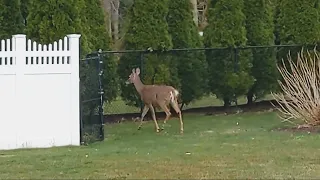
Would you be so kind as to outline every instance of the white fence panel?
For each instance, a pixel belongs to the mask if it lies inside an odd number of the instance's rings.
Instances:
[[[0,150],[24,148],[40,148],[57,146],[76,145],[80,145],[79,106],[79,43],[80,35],[76,34],[72,34],[48,45],[43,45],[27,39],[25,35],[14,35],[12,39],[5,40],[1,40],[0,47],[0,146]]]

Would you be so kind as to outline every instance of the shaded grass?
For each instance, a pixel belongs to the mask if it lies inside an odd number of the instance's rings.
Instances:
[[[119,179],[133,178],[138,179],[146,178],[151,179],[202,179],[206,178],[217,179],[223,178],[227,179],[262,178],[266,179],[275,178],[294,178],[301,179],[320,178],[319,138],[318,134],[299,133],[295,134],[288,132],[270,131],[275,128],[289,124],[281,124],[275,113],[249,113],[240,115],[218,116],[205,116],[193,114],[185,115],[185,135],[179,135],[179,124],[176,118],[169,120],[165,130],[158,134],[154,133],[154,125],[152,121],[146,122],[141,130],[137,130],[138,123],[126,122],[119,124],[106,124],[106,140],[101,143],[95,143],[85,147],[68,147],[47,149],[0,151],[0,179],[43,178],[104,179],[112,178]],[[158,122],[162,124],[163,120]]]

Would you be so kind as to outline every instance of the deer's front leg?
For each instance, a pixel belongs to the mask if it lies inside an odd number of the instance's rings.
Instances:
[[[149,107],[148,106],[144,106],[140,121],[140,126],[139,124],[138,130],[140,130],[142,126],[143,122],[143,120],[149,109]]]
[[[155,111],[153,106],[151,105],[150,104],[151,114],[152,112],[152,117],[154,121],[156,129],[156,132],[160,132],[160,129],[157,122],[155,115]]]

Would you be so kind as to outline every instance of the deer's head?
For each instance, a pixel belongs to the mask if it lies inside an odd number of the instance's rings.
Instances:
[[[128,81],[127,79],[126,84],[130,84],[136,82],[140,77],[139,78],[140,70],[139,68],[135,68],[137,69],[132,69],[132,72],[129,76]]]

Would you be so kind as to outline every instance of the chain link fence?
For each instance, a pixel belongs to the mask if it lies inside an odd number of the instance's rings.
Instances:
[[[100,141],[104,139],[103,104],[104,103],[103,94],[102,74],[103,74],[102,66],[103,60],[102,62],[99,53],[93,53],[95,54],[90,54],[85,57],[87,58],[80,60],[80,103],[81,101],[80,108],[81,112],[80,113],[81,140],[81,144],[88,144],[96,141]]]
[[[293,59],[296,59],[296,54],[303,48],[306,50],[313,50],[316,46],[288,45],[284,46],[281,45],[277,46],[263,46],[219,48],[189,49],[176,49],[164,51],[154,51],[150,50],[142,51],[108,51],[102,53],[108,56],[113,56],[119,60],[119,76],[123,78],[120,82],[119,96],[114,100],[104,105],[105,118],[111,118],[117,116],[124,118],[135,117],[139,117],[142,103],[137,93],[132,85],[124,85],[123,80],[129,77],[132,68],[140,67],[141,71],[141,78],[143,83],[150,84],[161,84],[165,81],[167,85],[182,87],[184,84],[193,85],[187,82],[192,80],[193,77],[183,73],[184,71],[192,73],[192,69],[200,68],[202,64],[196,63],[204,59],[207,63],[208,67],[207,79],[213,79],[209,76],[217,76],[217,81],[208,82],[209,85],[201,97],[184,104],[181,101],[182,109],[184,110],[217,106],[223,106],[227,100],[217,96],[221,96],[219,91],[214,87],[232,87],[232,85],[225,86],[229,82],[223,81],[227,79],[231,81],[232,77],[225,78],[228,76],[236,76],[235,80],[240,81],[248,76],[255,76],[254,82],[260,79],[262,82],[269,72],[271,78],[271,73],[277,71],[276,65],[281,63],[281,59],[286,60],[289,51]],[[243,86],[244,90],[238,90],[242,95],[238,95],[236,91],[229,91],[235,98],[228,99],[232,104],[239,105],[248,103],[248,98],[246,92],[250,87]],[[270,98],[266,92],[260,92],[266,96],[257,97],[253,94],[252,101],[257,101]],[[183,68],[178,68],[176,62],[183,61],[183,59],[194,62],[187,64],[180,63],[179,66],[183,66]],[[181,94],[187,96],[193,93],[182,90]],[[271,66],[269,70],[263,70],[264,66]],[[276,75],[273,80],[276,81],[278,77]],[[176,68],[180,69],[180,72],[175,71]],[[178,72],[179,75],[173,74]],[[234,83],[240,86],[241,84]]]

